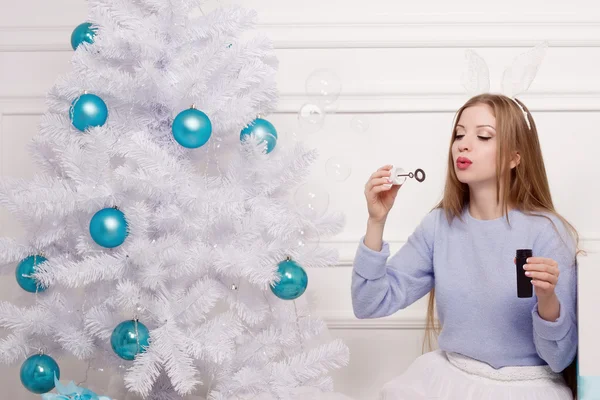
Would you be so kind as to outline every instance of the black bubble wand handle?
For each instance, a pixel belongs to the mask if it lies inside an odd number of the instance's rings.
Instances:
[[[411,172],[407,174],[403,174],[395,175],[399,177],[403,176],[407,176],[410,178],[415,178],[418,182],[422,182],[424,181],[426,176],[424,171],[422,169],[418,168],[419,169],[416,169],[414,173],[412,172]]]
[[[407,175],[402,168],[398,168],[392,167],[392,174],[391,179],[392,177],[393,184],[402,184],[406,178],[403,179],[403,177],[413,178],[419,182],[423,182],[425,180],[426,176],[425,172],[421,168],[416,169],[414,173],[410,171]]]

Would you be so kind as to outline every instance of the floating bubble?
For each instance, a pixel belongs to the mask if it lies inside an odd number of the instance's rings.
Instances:
[[[338,110],[340,105],[340,101],[339,99],[329,104],[324,104],[316,103],[321,106],[325,113],[326,114],[335,114]]]
[[[323,127],[325,116],[323,109],[317,105],[312,103],[305,103],[300,109],[298,116],[299,125],[302,131],[306,133],[310,134],[314,133],[318,131]]]
[[[317,185],[307,183],[300,186],[295,192],[294,199],[299,212],[303,215],[309,218],[319,218],[323,216],[327,210],[329,205],[329,193]]]
[[[307,79],[305,85],[307,95],[316,103],[324,105],[329,105],[337,100],[341,92],[342,87],[340,78],[335,72],[329,69],[319,69],[312,72]]]
[[[369,121],[366,117],[362,116],[355,116],[351,119],[350,123],[351,129],[355,132],[361,134],[366,132],[369,128]]]
[[[310,252],[316,249],[319,245],[320,239],[318,232],[314,227],[303,227],[298,229],[294,232],[294,236],[295,243],[298,247],[300,249],[305,252]]]
[[[343,182],[350,176],[351,172],[351,167],[349,163],[343,158],[334,156],[330,158],[326,161],[325,167],[327,176],[339,182]]]

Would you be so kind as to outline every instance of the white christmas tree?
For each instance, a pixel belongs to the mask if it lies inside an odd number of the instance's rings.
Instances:
[[[61,372],[56,358],[69,354],[91,366],[121,369],[128,392],[149,399],[181,399],[190,394],[211,399],[253,399],[306,398],[301,393],[329,392],[333,387],[330,371],[348,363],[348,349],[340,340],[316,340],[327,328],[323,321],[310,313],[311,305],[306,301],[307,267],[331,266],[337,262],[337,251],[319,246],[319,240],[342,231],[344,215],[326,210],[303,183],[319,153],[303,148],[301,141],[277,147],[277,129],[263,117],[273,111],[277,104],[276,75],[277,62],[271,42],[258,34],[242,41],[241,35],[253,27],[256,12],[237,7],[216,9],[205,15],[196,0],[89,0],[89,19],[73,31],[72,70],[56,82],[48,95],[48,108],[30,148],[40,172],[30,180],[4,179],[0,188],[2,204],[18,218],[26,231],[23,241],[4,237],[0,242],[1,272],[14,274],[27,299],[0,303],[0,326],[11,332],[0,341],[0,361],[7,364],[22,363],[20,380],[27,389],[38,394],[52,391]]]

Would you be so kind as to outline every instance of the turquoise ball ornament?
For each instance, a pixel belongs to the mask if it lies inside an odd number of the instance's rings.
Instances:
[[[114,352],[121,358],[127,360],[133,360],[138,353],[144,352],[149,342],[149,332],[145,325],[136,320],[129,320],[121,323],[115,327],[111,336],[111,345]]]
[[[37,271],[37,266],[47,260],[46,258],[40,255],[32,255],[22,260],[18,265],[16,269],[16,278],[17,282],[21,288],[30,293],[42,292],[47,288],[43,287],[34,277],[30,276]]]
[[[301,296],[306,290],[308,282],[308,277],[304,269],[296,262],[288,258],[287,260],[283,261],[278,264],[278,273],[281,278],[277,283],[271,285],[272,292],[279,298],[285,300],[293,300]]]
[[[108,116],[108,109],[104,101],[99,97],[93,94],[86,93],[80,96],[73,101],[70,110],[70,118],[72,123],[78,130],[83,131],[91,127],[103,126],[107,120]]]
[[[71,45],[73,50],[76,50],[79,45],[84,42],[93,43],[96,32],[96,28],[92,28],[92,24],[88,22],[78,25],[73,31],[71,37]]]
[[[240,140],[243,142],[247,136],[254,134],[261,143],[267,143],[267,153],[269,153],[275,148],[277,141],[278,136],[275,128],[273,124],[266,120],[261,118],[257,118],[248,125],[248,126],[241,131],[240,136]]]
[[[57,379],[60,379],[60,369],[57,363],[52,357],[45,355],[33,355],[26,359],[22,365],[20,371],[20,379],[23,386],[32,393],[41,394],[51,391],[55,386],[54,375],[56,374]]]
[[[128,235],[128,226],[124,213],[115,208],[105,208],[95,213],[91,220],[89,228],[92,239],[99,245],[106,248],[113,248],[122,244]]]
[[[175,119],[172,126],[172,132],[175,139],[180,145],[186,148],[197,148],[202,146],[209,140],[212,133],[212,125],[208,116],[203,112],[193,107],[183,111],[178,114]]]

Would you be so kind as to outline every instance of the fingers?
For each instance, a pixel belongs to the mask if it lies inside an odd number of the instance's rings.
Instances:
[[[392,193],[394,198],[397,193],[402,185],[394,185],[387,183],[389,184],[384,184],[379,186],[373,187],[372,192],[376,194],[385,191],[390,191],[390,193]]]
[[[558,277],[552,274],[544,272],[540,272],[528,271],[527,270],[526,275],[531,278],[538,281],[547,282],[556,285],[557,281],[558,281]]]
[[[388,191],[394,187],[390,184],[383,184],[385,185],[381,185],[374,187],[372,190],[371,189],[372,193],[376,194],[384,191]]]
[[[376,178],[372,179],[369,183],[373,186],[378,186],[384,184],[391,184],[390,179],[389,181],[388,177],[383,177],[381,178]]]
[[[544,264],[554,266],[558,266],[558,263],[554,260],[550,258],[540,257],[528,257],[527,262],[529,264]]]
[[[390,178],[392,165],[388,164],[383,166],[373,173],[370,178],[365,185],[365,191],[367,194],[371,192],[375,194],[384,191],[389,190],[393,188],[393,191],[397,191],[401,185],[392,185]]]
[[[549,258],[537,257],[529,257],[526,264],[524,266],[525,271],[526,269],[525,275],[531,278],[534,285],[543,289],[545,288],[549,288],[557,284],[560,272],[557,262]]]
[[[555,260],[547,258],[537,257],[530,257],[527,259],[527,263],[523,266],[525,270],[540,271],[545,271],[549,272],[558,276],[560,272],[559,269],[558,264]],[[516,257],[512,260],[516,265]]]
[[[367,182],[365,186],[366,190],[369,190],[374,187],[384,184],[391,184],[391,181],[388,179],[390,175],[390,171],[381,170],[383,171],[377,171],[371,175],[371,177]]]
[[[387,166],[383,166],[385,167],[382,167],[376,171],[371,175],[370,179],[378,178],[391,175],[391,171],[390,170],[391,166],[390,165],[388,169]]]
[[[551,283],[537,280],[532,280],[531,283],[536,287],[540,289],[548,291],[549,290],[556,286],[552,284]],[[537,295],[537,290],[536,293]]]
[[[549,273],[558,277],[560,273],[559,269],[558,264],[554,263],[550,265],[546,264],[532,264],[528,263],[523,266],[523,268],[527,271],[532,271],[545,272]]]
[[[377,178],[379,179],[374,179],[369,181],[366,186],[366,192],[374,191],[376,189],[380,189],[382,188],[387,189],[391,187],[391,183],[386,179],[388,178]],[[378,190],[374,192],[377,193],[381,191],[382,190]]]

